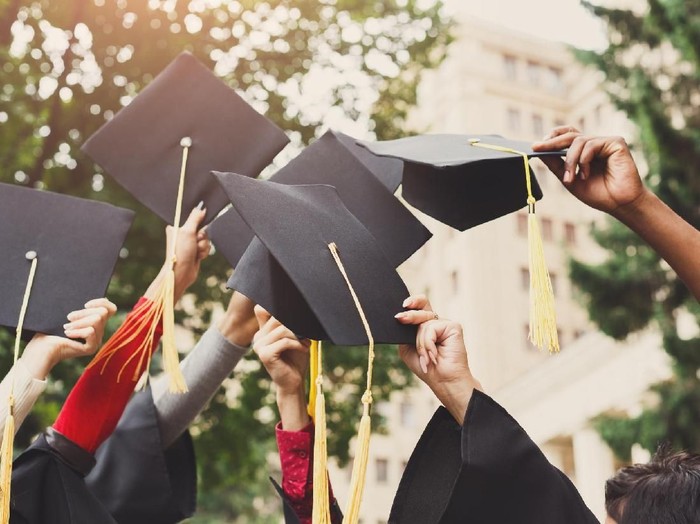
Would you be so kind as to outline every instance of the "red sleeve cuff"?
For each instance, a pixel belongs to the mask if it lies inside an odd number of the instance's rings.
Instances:
[[[298,431],[285,431],[279,422],[276,428],[276,435],[280,458],[282,474],[282,486],[284,491],[292,501],[303,501],[306,496],[306,488],[311,470],[313,451],[313,438],[314,426],[311,421],[307,426]]]

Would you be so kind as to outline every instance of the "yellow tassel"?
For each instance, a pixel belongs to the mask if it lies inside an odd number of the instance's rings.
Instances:
[[[313,501],[312,524],[331,524],[328,480],[327,475],[327,437],[325,403],[322,374],[318,371],[322,369],[322,343],[313,341],[312,346],[315,350],[316,355],[312,354],[311,367],[316,369],[316,376],[310,390],[315,393],[314,400],[315,439],[314,444],[313,489]]]
[[[13,413],[14,409],[14,398],[10,399],[10,408],[6,417],[2,444],[0,448],[0,492],[2,496],[0,503],[0,523],[5,524],[9,523],[10,512],[11,482],[15,425]]]
[[[529,339],[540,349],[547,348],[551,353],[560,351],[557,328],[554,296],[550,276],[546,264],[542,240],[538,222],[535,213],[535,205],[536,201],[532,193],[531,172],[527,153],[497,145],[481,143],[479,139],[470,139],[469,143],[473,146],[521,156],[523,160],[526,180],[528,215],[528,240],[530,284],[530,316]]]
[[[307,410],[310,417],[315,420],[316,387],[316,381],[319,375],[318,354],[319,342],[312,339],[310,350],[310,364],[309,369],[310,375],[309,386],[309,397],[308,408]]]
[[[369,449],[371,430],[371,420],[369,412],[369,406],[372,400],[366,401],[364,396],[368,394],[366,391],[363,397],[364,408],[358,431],[356,447],[356,453],[354,461],[350,485],[350,493],[343,520],[343,524],[357,524],[359,520],[359,514],[361,506],[365,483],[369,454]]]
[[[6,418],[2,443],[0,447],[0,524],[8,524],[10,517],[11,491],[11,483],[15,426],[14,414],[15,402],[14,393],[15,387],[14,372],[11,376],[10,391],[8,402],[8,414]],[[13,367],[17,362],[19,355],[19,350],[24,321],[38,264],[37,252],[29,251],[26,255],[27,260],[31,260],[31,264],[16,330],[13,357]]]
[[[169,378],[169,390],[173,393],[183,393],[189,391],[179,365],[179,357],[175,343],[174,322],[174,272],[172,268],[166,275],[164,283],[163,302],[163,336],[162,341],[163,363],[163,367]]]
[[[534,211],[534,198],[528,202],[529,207],[528,220],[528,237],[530,280],[530,330],[529,337],[533,344],[540,349],[547,348],[550,352],[558,352],[560,349],[558,337],[556,316],[553,290],[549,273],[546,265],[542,240],[538,221]]]

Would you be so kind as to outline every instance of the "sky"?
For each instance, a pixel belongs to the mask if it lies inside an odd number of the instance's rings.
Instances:
[[[564,42],[578,47],[590,49],[601,48],[605,46],[605,36],[602,24],[582,7],[579,0],[444,0],[451,12],[475,16],[517,31],[547,39]]]

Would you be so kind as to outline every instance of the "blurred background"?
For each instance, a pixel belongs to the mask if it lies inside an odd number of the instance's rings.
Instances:
[[[590,4],[576,0],[443,0],[291,0],[287,1],[161,0],[0,0],[0,180],[119,204],[139,211],[107,296],[127,311],[162,265],[162,224],[78,151],[83,141],[131,99],[182,50],[190,50],[249,102],[288,132],[293,143],[278,156],[268,175],[330,127],[360,138],[388,139],[421,132],[494,133],[525,140],[539,139],[556,125],[571,124],[589,134],[622,135],[629,141],[649,187],[695,227],[700,226],[700,81],[700,0],[620,0]],[[594,512],[603,518],[603,483],[620,465],[647,460],[660,441],[670,441],[675,447],[700,451],[700,306],[665,264],[630,231],[574,200],[541,164],[532,162],[545,195],[538,209],[556,299],[562,352],[553,356],[537,351],[528,341],[527,218],[523,211],[461,234],[421,215],[435,237],[399,269],[412,293],[427,293],[441,317],[463,321],[473,370],[488,392],[516,417],[554,464],[571,477]],[[282,511],[266,476],[278,474],[273,427],[277,418],[269,382],[254,357],[245,360],[193,426],[199,465],[199,513],[192,523],[278,523]],[[431,394],[410,378],[391,347],[383,348],[376,363],[377,434],[372,444],[362,522],[384,524],[402,471],[423,428],[437,405]],[[348,461],[366,356],[363,347],[327,351],[329,429],[333,487],[343,506],[349,477]],[[229,266],[215,253],[203,266],[201,278],[181,307],[179,344],[184,354],[226,303]],[[49,389],[21,430],[20,440],[25,446],[40,429],[50,424],[85,363],[72,361],[56,368]],[[10,368],[10,335],[0,331],[2,369]]]

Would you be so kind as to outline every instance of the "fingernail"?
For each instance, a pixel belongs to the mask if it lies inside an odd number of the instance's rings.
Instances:
[[[422,355],[419,356],[419,361],[420,367],[423,373],[426,374],[428,372],[426,360],[424,356]]]
[[[408,307],[408,306],[411,302],[411,298],[409,297],[404,300],[402,304],[402,307]]]
[[[406,313],[404,312],[400,312],[395,315],[396,320],[397,319],[402,319],[406,317]]]
[[[429,354],[431,360],[436,367],[438,365],[437,358],[433,353],[429,352],[428,354]]]
[[[202,202],[201,200],[197,206],[197,209],[202,210],[204,205],[203,199]]]

